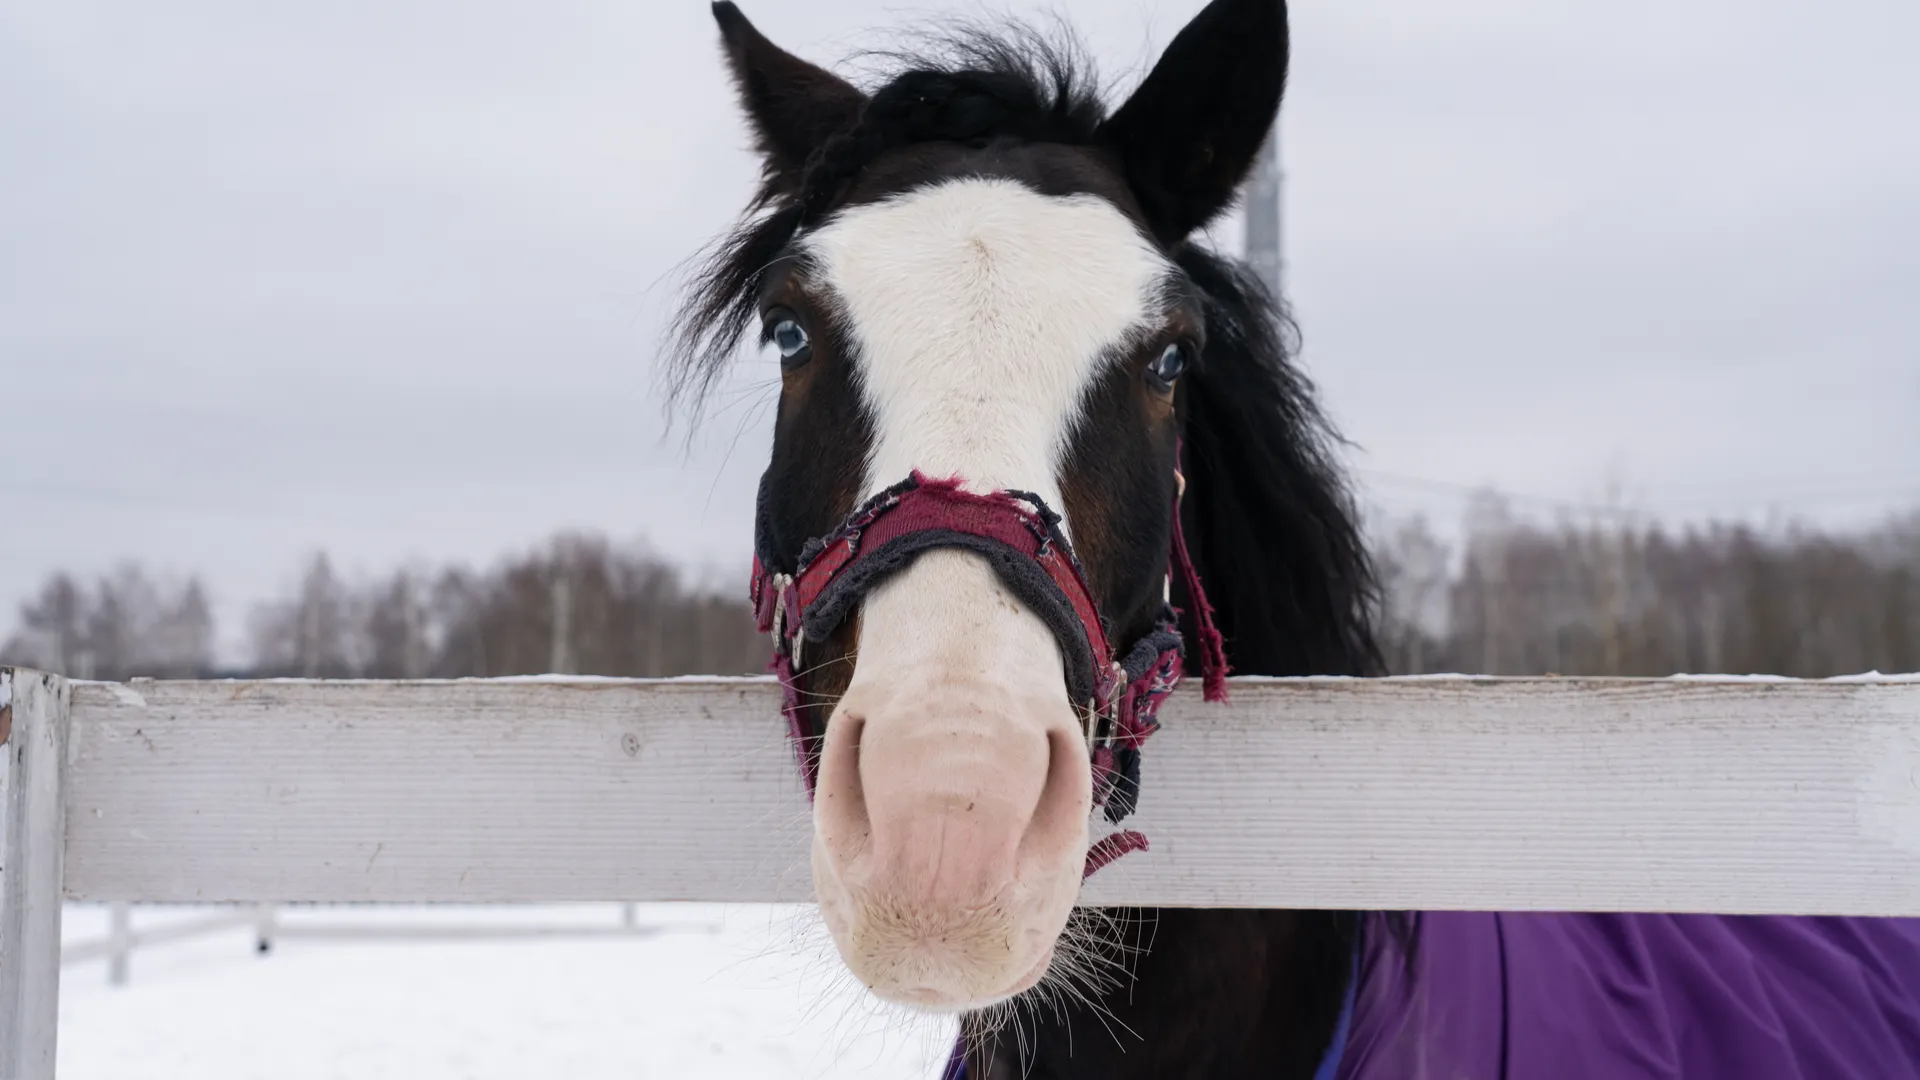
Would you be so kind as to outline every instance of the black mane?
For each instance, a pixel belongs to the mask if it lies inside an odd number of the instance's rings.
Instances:
[[[704,253],[673,323],[669,382],[676,399],[697,402],[727,365],[751,321],[766,269],[800,231],[818,222],[857,174],[888,151],[923,142],[980,142],[1004,139],[1078,146],[1091,145],[1107,111],[1082,45],[1064,29],[1048,33],[1024,23],[995,27],[961,26],[930,36],[920,49],[876,54],[894,73],[870,94],[857,122],[840,129],[813,150],[797,183],[770,162],[743,219]]]
[[[1205,300],[1208,344],[1186,383],[1185,464],[1190,487],[1186,515],[1202,580],[1218,584],[1212,594],[1234,672],[1273,676],[1382,674],[1384,665],[1375,641],[1376,579],[1344,476],[1333,455],[1340,439],[1314,400],[1314,386],[1291,362],[1298,331],[1280,303],[1244,265],[1189,243],[1173,254]]]

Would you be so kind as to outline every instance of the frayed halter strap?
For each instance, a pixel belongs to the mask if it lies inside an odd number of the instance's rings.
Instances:
[[[1158,726],[1157,710],[1183,676],[1183,645],[1170,598],[1153,630],[1117,654],[1056,513],[1034,494],[1014,490],[980,495],[961,490],[958,480],[934,480],[917,473],[861,505],[833,534],[808,542],[792,575],[769,571],[765,545],[755,559],[752,598],[760,628],[774,637],[772,668],[783,688],[783,710],[810,799],[817,780],[818,752],[802,714],[804,658],[807,645],[825,642],[867,592],[927,550],[958,547],[983,556],[1004,584],[1048,626],[1061,646],[1070,700],[1084,706],[1095,802],[1115,824],[1134,811],[1139,793],[1141,747]],[[1176,495],[1169,574],[1179,573],[1193,603],[1206,701],[1225,701],[1227,668],[1222,641],[1184,539]],[[1141,833],[1121,829],[1091,845],[1083,873],[1089,875],[1120,856],[1149,846]]]

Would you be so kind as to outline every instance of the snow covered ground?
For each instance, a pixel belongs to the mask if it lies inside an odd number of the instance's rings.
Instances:
[[[238,929],[134,951],[128,986],[108,986],[105,960],[68,967],[63,972],[58,1068],[62,1080],[700,1080],[925,1080],[935,1076],[954,1035],[951,1023],[891,1010],[849,984],[809,909],[750,905],[641,905],[638,923],[659,930],[649,936],[468,942],[282,940],[268,957],[254,955],[250,930]],[[283,922],[469,925],[480,923],[618,925],[617,907],[281,909]],[[104,938],[108,919],[103,906],[71,905],[62,937],[69,943]],[[135,928],[204,915],[204,909],[136,908]]]

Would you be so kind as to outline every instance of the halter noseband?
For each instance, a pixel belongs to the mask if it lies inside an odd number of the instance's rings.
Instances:
[[[824,643],[870,589],[934,548],[963,548],[984,557],[1003,584],[1045,623],[1061,647],[1070,701],[1083,711],[1093,774],[1093,799],[1118,824],[1134,810],[1139,792],[1141,748],[1158,726],[1157,710],[1184,675],[1182,638],[1170,596],[1152,630],[1116,654],[1082,570],[1060,528],[1060,517],[1035,494],[1010,490],[980,496],[960,489],[959,480],[931,480],[917,472],[865,502],[832,534],[807,542],[792,576],[767,570],[768,557],[756,553],[751,595],[760,629],[774,637],[772,670],[783,687],[783,711],[810,799],[814,792],[819,762],[802,714],[802,666],[806,643]],[[1226,664],[1222,641],[1184,540],[1176,494],[1168,579],[1179,571],[1194,607],[1206,701],[1225,701]],[[1147,848],[1144,835],[1121,829],[1090,846],[1084,873],[1088,875],[1129,851]]]

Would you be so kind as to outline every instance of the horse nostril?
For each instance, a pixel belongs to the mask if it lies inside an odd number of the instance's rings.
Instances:
[[[824,738],[816,798],[826,803],[821,808],[837,827],[833,830],[841,842],[863,843],[870,832],[860,749],[866,725],[866,716],[851,712],[839,712],[831,717]]]
[[[1083,839],[1091,796],[1088,758],[1081,733],[1073,727],[1056,726],[1048,728],[1046,742],[1046,777],[1030,821],[1021,841],[1021,854],[1044,858],[1057,856]]]
[[[860,753],[862,736],[865,734],[866,720],[864,716],[850,714],[840,720],[844,730],[844,755],[850,772],[852,788],[857,792],[864,790],[864,778]]]

